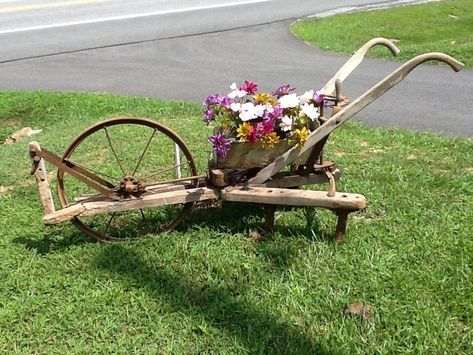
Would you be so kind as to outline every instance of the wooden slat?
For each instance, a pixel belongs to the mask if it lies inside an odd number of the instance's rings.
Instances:
[[[222,200],[226,201],[259,203],[281,205],[320,207],[336,210],[340,209],[347,210],[359,210],[366,207],[366,199],[363,195],[337,192],[334,197],[328,197],[326,191],[297,190],[276,188],[252,187],[245,189],[237,188],[222,190],[221,194]]]
[[[49,225],[56,224],[67,221],[79,216],[90,216],[132,210],[192,202],[215,199],[219,199],[218,191],[208,188],[204,187],[178,191],[161,192],[143,195],[141,198],[131,198],[117,201],[104,198],[100,201],[85,201],[73,204],[63,209],[44,216],[43,220],[45,224]]]
[[[72,167],[68,166],[65,161],[48,150],[43,148],[41,151],[37,152],[37,155],[41,157],[50,163],[58,167],[58,169],[63,171],[69,174],[82,182],[88,186],[107,196],[112,199],[119,200],[120,198],[112,191],[102,186],[96,182],[101,178],[95,178],[93,179],[89,177],[91,175],[96,176],[92,173],[88,172],[87,176],[76,170]]]
[[[33,152],[34,157],[31,158],[36,159],[40,159],[37,162],[33,160],[33,164],[38,164],[34,173],[35,178],[38,188],[42,205],[44,210],[44,214],[54,213],[55,209],[54,202],[52,196],[51,191],[47,177],[47,173],[45,164],[44,160],[35,154],[41,150],[39,143],[35,142],[29,143],[29,148],[30,152]]]
[[[250,180],[250,184],[259,184],[264,182],[279,171],[285,166],[296,160],[299,156],[304,154],[322,139],[329,134],[336,128],[340,126],[365,107],[381,96],[401,81],[416,67],[424,62],[434,60],[444,62],[451,66],[453,70],[458,71],[465,67],[462,63],[447,55],[442,53],[427,53],[416,57],[407,62],[363,94],[326,122],[311,133],[302,149],[295,147],[289,150],[259,172],[255,177]]]

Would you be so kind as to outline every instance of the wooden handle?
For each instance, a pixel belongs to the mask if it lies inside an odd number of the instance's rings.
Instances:
[[[326,95],[333,95],[335,88],[335,84],[336,80],[340,80],[342,82],[357,68],[364,58],[367,52],[372,48],[378,45],[382,45],[388,48],[395,57],[401,52],[389,39],[379,37],[372,39],[355,52],[355,53],[339,70],[326,84],[321,90],[322,93]]]

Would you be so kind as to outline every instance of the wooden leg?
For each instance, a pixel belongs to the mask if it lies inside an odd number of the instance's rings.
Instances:
[[[338,219],[335,233],[334,240],[336,244],[340,244],[343,240],[345,233],[347,224],[347,220],[349,212],[350,211],[339,210],[335,211],[335,212],[338,217]]]
[[[264,220],[264,227],[263,227],[265,232],[269,232],[273,230],[274,226],[275,217],[276,205],[265,204],[264,206],[263,204],[265,222]]]

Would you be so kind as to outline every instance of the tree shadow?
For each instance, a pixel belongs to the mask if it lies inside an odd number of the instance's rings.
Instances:
[[[145,291],[154,298],[164,301],[176,311],[190,317],[201,316],[207,322],[238,339],[240,343],[253,353],[288,354],[326,354],[335,352],[318,343],[297,326],[250,303],[241,301],[242,289],[225,286],[224,282],[213,285],[196,281],[196,278],[181,270],[164,265],[157,266],[143,260],[140,255],[131,250],[120,245],[115,244],[105,247],[95,260],[97,269],[105,270],[112,274],[118,274],[133,286]]]

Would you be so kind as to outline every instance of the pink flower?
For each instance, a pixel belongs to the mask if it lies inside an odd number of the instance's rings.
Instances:
[[[263,122],[258,123],[257,127],[257,131],[261,134],[259,135],[266,135],[274,131],[274,122],[270,119],[268,119]]]
[[[251,125],[249,132],[247,136],[247,140],[252,143],[257,143],[260,135],[256,128],[252,126]]]
[[[258,89],[258,85],[255,83],[251,81],[245,81],[244,86],[243,84],[240,88],[240,90],[246,91],[248,94],[252,95],[256,93]]]

